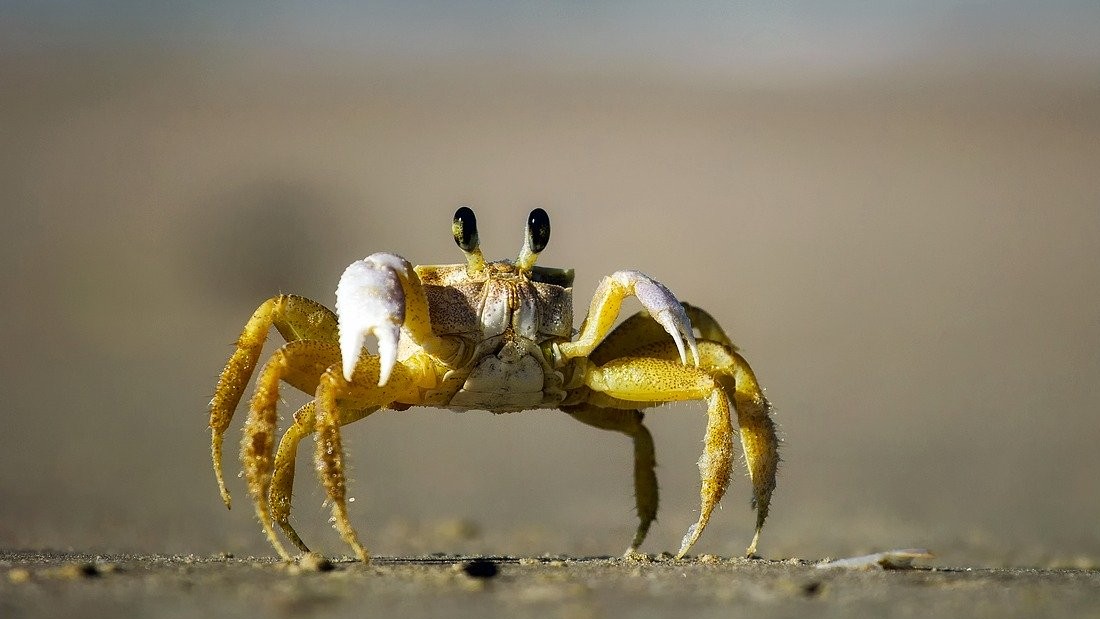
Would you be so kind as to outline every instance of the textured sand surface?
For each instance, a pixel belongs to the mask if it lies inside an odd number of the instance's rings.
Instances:
[[[429,617],[544,616],[569,618],[612,617],[725,616],[743,614],[766,618],[796,616],[880,616],[1063,617],[1094,613],[1099,605],[1100,570],[929,568],[905,570],[823,570],[804,560],[772,561],[702,557],[688,561],[553,557],[526,558],[447,555],[377,559],[370,565],[340,562],[310,568],[273,563],[270,559],[147,555],[85,555],[70,553],[3,553],[0,562],[0,612],[9,618],[44,616],[109,617],[123,615],[155,618],[239,616],[350,617],[375,616]],[[494,576],[471,576],[470,562],[491,563],[497,568]]]

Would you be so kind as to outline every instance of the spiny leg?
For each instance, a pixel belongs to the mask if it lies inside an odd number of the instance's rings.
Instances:
[[[636,555],[637,548],[642,544],[652,523],[656,518],[659,500],[654,443],[650,433],[643,423],[644,415],[640,411],[603,408],[586,404],[561,409],[572,417],[588,425],[602,429],[620,432],[630,437],[633,443],[634,462],[633,472],[636,507],[639,524],[633,539],[623,556],[628,558]]]
[[[682,558],[696,541],[706,526],[714,509],[720,501],[728,485],[732,468],[732,428],[729,401],[725,391],[713,376],[702,370],[664,359],[641,357],[631,357],[612,361],[602,366],[590,369],[585,378],[586,385],[595,391],[611,396],[605,401],[664,402],[682,400],[703,400],[707,402],[708,422],[704,440],[704,449],[699,461],[701,477],[700,514],[697,522],[690,527],[682,542],[676,558]]]
[[[699,344],[701,368],[713,373],[733,402],[737,416],[740,438],[753,490],[752,506],[756,509],[757,515],[754,537],[746,552],[746,556],[755,556],[758,542],[763,525],[768,515],[771,497],[775,487],[779,458],[779,441],[776,426],[770,415],[771,408],[748,362],[730,347],[717,342],[701,340]],[[640,355],[673,361],[677,360],[677,349],[666,342],[658,342],[635,351]]]
[[[377,385],[381,366],[378,356],[363,354],[354,369],[351,383],[344,379],[341,364],[335,364],[322,375],[316,393],[316,441],[315,464],[331,505],[333,526],[362,562],[369,562],[369,555],[360,541],[348,515],[346,495],[345,458],[340,431],[341,420],[349,415],[344,411],[378,407],[416,395],[416,382],[411,372],[401,362],[395,365],[385,385]]]
[[[753,489],[753,506],[757,513],[754,536],[746,552],[747,557],[756,556],[757,546],[763,525],[768,515],[771,497],[775,487],[779,458],[779,441],[775,424],[770,415],[771,407],[764,395],[751,368],[742,356],[730,349],[715,343],[706,343],[705,363],[723,371],[719,379],[728,392],[732,391],[742,446]]]
[[[288,427],[282,437],[275,458],[273,474],[268,497],[272,518],[280,527],[289,540],[303,552],[310,552],[289,521],[292,504],[292,495],[298,445],[302,439],[315,431],[315,401],[309,401],[294,414],[294,423]],[[357,410],[340,410],[340,425],[345,425],[361,419],[374,412],[376,407]]]
[[[213,398],[210,403],[211,451],[213,466],[221,496],[227,507],[231,506],[231,498],[225,484],[222,463],[223,436],[231,422],[233,414],[252,375],[270,329],[274,326],[286,340],[311,339],[334,341],[337,336],[336,316],[321,304],[303,297],[292,295],[280,295],[267,300],[259,306],[248,321],[236,343],[236,348],[220,375]]]
[[[277,427],[277,407],[281,382],[286,382],[301,390],[308,392],[316,390],[319,378],[326,368],[339,361],[339,347],[334,341],[298,340],[288,343],[274,352],[259,374],[245,427],[241,447],[242,468],[257,515],[269,540],[282,558],[289,561],[290,556],[274,532],[269,501],[269,494],[274,468],[274,444]]]
[[[294,423],[289,426],[282,436],[275,458],[271,485],[268,494],[268,500],[273,520],[278,523],[288,539],[303,552],[311,552],[289,522],[295,470],[297,447],[302,438],[312,433],[315,427],[315,401],[310,401],[301,407],[294,415]]]

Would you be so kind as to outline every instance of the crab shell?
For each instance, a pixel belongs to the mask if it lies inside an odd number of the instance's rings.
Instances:
[[[423,391],[423,403],[460,411],[475,409],[497,412],[513,412],[535,408],[555,408],[566,398],[562,373],[554,368],[546,354],[551,344],[570,340],[573,332],[572,290],[573,270],[534,267],[526,277],[510,261],[493,262],[473,276],[467,273],[467,265],[431,265],[415,267],[427,299],[432,330],[437,336],[460,338],[469,355],[443,376],[441,389]],[[399,340],[398,359],[405,360],[421,349],[407,336]],[[461,381],[461,387],[455,390],[454,385]]]

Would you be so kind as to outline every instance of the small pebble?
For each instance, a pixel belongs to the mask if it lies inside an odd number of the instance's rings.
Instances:
[[[333,563],[321,554],[315,553],[308,553],[299,558],[299,566],[303,571],[322,572],[327,572],[335,569]]]
[[[484,559],[476,559],[471,561],[466,562],[462,567],[463,572],[469,577],[479,579],[490,579],[494,577],[499,573],[499,569],[496,563],[490,560]]]

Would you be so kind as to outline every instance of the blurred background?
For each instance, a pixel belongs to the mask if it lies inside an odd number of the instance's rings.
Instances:
[[[538,2],[218,3],[83,2],[48,0],[0,7],[0,292],[0,390],[0,547],[107,552],[272,554],[247,503],[235,456],[243,412],[229,432],[226,464],[237,507],[224,510],[210,470],[206,405],[232,344],[254,307],[277,291],[303,294],[330,305],[343,266],[374,251],[395,251],[418,263],[459,262],[449,223],[458,204],[474,206],[488,256],[514,257],[529,209],[542,205],[551,215],[554,236],[540,263],[575,267],[578,322],[600,277],[622,267],[645,271],[720,318],[766,385],[785,439],[779,483],[759,551],[768,558],[840,556],[898,547],[928,546],[948,565],[1091,564],[1100,561],[1100,449],[1100,6],[1093,2],[666,3]],[[619,554],[635,528],[628,441],[548,411],[501,416],[416,409],[381,413],[347,428],[354,520],[375,554],[443,552]],[[660,516],[643,551],[674,551],[696,512],[704,406],[685,402],[651,412],[663,492]],[[748,481],[739,473],[695,552],[740,555],[752,535]],[[296,524],[316,550],[344,554],[311,471],[303,464],[296,489]],[[287,391],[285,417],[306,399]]]

